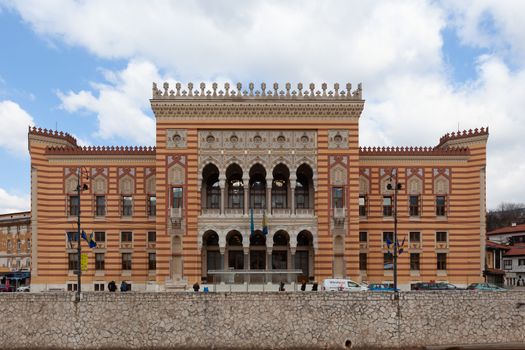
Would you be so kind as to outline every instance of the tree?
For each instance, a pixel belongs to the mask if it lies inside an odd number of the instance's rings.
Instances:
[[[518,224],[525,223],[525,204],[519,203],[509,203],[503,202],[495,209],[488,211],[486,218],[487,232],[503,227],[510,226],[514,223]]]

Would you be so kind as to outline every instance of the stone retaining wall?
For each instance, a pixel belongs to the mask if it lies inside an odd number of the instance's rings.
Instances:
[[[86,293],[78,304],[73,293],[1,293],[0,298],[0,343],[4,349],[23,348],[29,349],[44,348],[70,349],[119,348],[316,348],[417,347],[452,344],[525,343],[525,291],[494,292],[449,291],[443,292],[402,292],[396,301],[392,293],[297,292],[253,293]]]

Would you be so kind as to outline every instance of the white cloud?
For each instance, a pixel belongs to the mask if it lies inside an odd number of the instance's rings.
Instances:
[[[151,95],[151,82],[168,80],[159,73],[183,81],[217,80],[267,82],[363,82],[367,101],[361,122],[361,144],[366,145],[435,145],[442,134],[455,130],[486,126],[490,127],[488,170],[489,207],[495,207],[501,201],[524,201],[525,187],[516,185],[525,175],[523,155],[525,76],[521,59],[525,57],[525,22],[520,17],[525,10],[522,0],[499,2],[481,0],[465,3],[456,1],[373,1],[356,4],[343,1],[306,2],[302,1],[205,1],[183,2],[170,1],[140,2],[94,0],[86,2],[28,0],[9,2],[34,29],[44,37],[82,47],[100,57],[131,60],[126,69],[116,72],[104,71],[104,83],[92,83],[92,90],[60,93],[63,108],[70,112],[85,110],[97,114],[99,126],[96,136],[103,139],[122,138],[147,145],[154,142],[154,121],[150,116],[148,99]],[[487,48],[491,55],[480,57],[477,63],[478,76],[464,85],[451,81],[446,64],[443,60],[441,30],[453,25],[464,44]],[[514,62],[512,70],[507,62]],[[502,172],[511,163],[511,169]]]
[[[0,101],[0,147],[17,156],[28,156],[27,140],[28,126],[33,126],[34,124],[33,118],[15,102],[9,100]]]
[[[161,80],[156,68],[152,63],[141,61],[131,61],[124,70],[117,72],[103,71],[106,83],[93,83],[92,87],[96,92],[96,97],[91,91],[69,92],[65,93],[59,92],[58,95],[62,102],[61,107],[71,113],[83,110],[97,114],[99,128],[94,136],[108,141],[116,137],[128,140],[128,143],[136,143],[146,145],[155,145],[155,120],[145,113],[150,110],[148,98],[151,94],[151,82]],[[84,145],[91,143],[83,140]]]
[[[27,211],[30,207],[30,203],[29,196],[19,196],[10,194],[4,189],[0,188],[0,214],[15,212],[23,211]]]

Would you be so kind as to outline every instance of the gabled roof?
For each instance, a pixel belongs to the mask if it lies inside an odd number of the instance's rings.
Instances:
[[[521,225],[509,226],[505,227],[494,230],[487,233],[487,235],[503,234],[510,233],[522,232],[525,233],[525,224],[519,224]]]
[[[512,248],[504,254],[505,257],[512,256],[525,256],[525,246],[521,245],[522,246],[512,246]]]
[[[486,242],[486,246],[487,248],[502,249],[508,250],[512,248],[512,246],[508,246],[508,245],[501,244],[488,240]]]

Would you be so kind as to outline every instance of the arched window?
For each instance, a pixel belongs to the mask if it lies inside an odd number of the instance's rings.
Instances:
[[[236,231],[232,231],[227,235],[228,255],[228,268],[235,269],[244,269],[244,256],[242,242],[242,237],[240,233]]]
[[[289,241],[289,237],[287,233],[283,231],[278,231],[273,238],[272,261],[272,269],[284,270],[288,268],[288,255]]]
[[[287,197],[289,181],[289,171],[285,164],[280,163],[276,166],[273,171],[272,192],[272,198],[271,196],[272,204],[272,208],[281,209],[288,208],[288,199]]]
[[[220,207],[220,197],[221,199],[219,182],[218,178],[216,179],[210,179],[210,180],[207,184],[207,189],[206,187],[207,193],[207,208],[212,209],[219,209]]]
[[[301,209],[310,209],[311,206],[310,201],[310,188],[313,184],[313,172],[310,166],[306,164],[301,164],[303,165],[299,166],[296,173],[297,177],[295,193],[295,202],[296,208]]]
[[[234,163],[229,166],[226,171],[226,181],[228,197],[227,199],[228,203],[227,208],[232,209],[244,209],[244,184],[242,179],[243,173],[241,168],[239,165]]]

